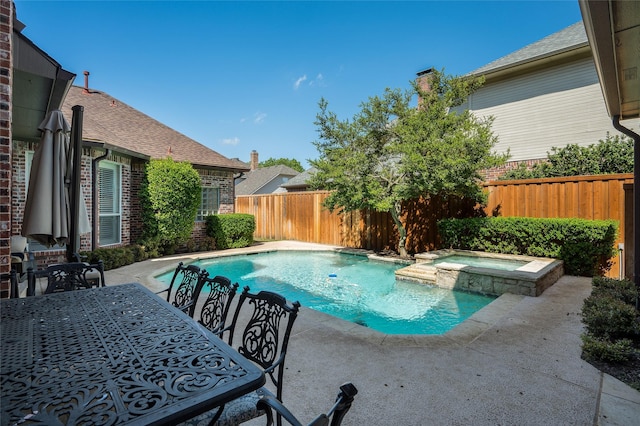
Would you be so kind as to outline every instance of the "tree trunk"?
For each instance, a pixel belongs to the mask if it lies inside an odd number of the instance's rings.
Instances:
[[[400,202],[396,202],[390,212],[393,220],[398,230],[399,235],[398,250],[399,256],[405,258],[409,256],[406,249],[406,241],[407,233],[405,228],[400,219],[402,211],[402,207]]]

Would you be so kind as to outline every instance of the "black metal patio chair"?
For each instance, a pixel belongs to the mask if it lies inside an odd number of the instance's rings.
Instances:
[[[200,279],[201,269],[195,265],[184,265],[183,262],[179,262],[168,288],[157,292],[156,294],[167,292],[167,296],[166,301],[186,313],[189,313],[194,302],[194,293],[197,285]]]
[[[240,339],[240,345],[234,348],[244,357],[262,367],[276,389],[276,398],[282,402],[283,379],[285,360],[292,328],[300,307],[300,303],[296,301],[289,304],[285,298],[275,292],[263,291],[256,294],[249,293],[249,287],[245,287],[240,295],[238,302],[231,324],[222,330],[221,337],[228,335],[228,344],[233,346],[234,336]],[[267,388],[263,387],[257,391],[252,392],[213,410],[207,412],[183,423],[192,426],[212,425],[221,426],[236,425],[266,414],[264,410],[258,410],[257,405],[260,396],[272,394]],[[248,319],[243,328],[239,328],[240,317]],[[281,417],[277,414],[277,423],[281,426]]]
[[[351,383],[346,383],[341,386],[338,395],[334,404],[328,412],[320,415],[313,420],[308,426],[340,426],[344,417],[351,407],[354,398],[358,391],[356,387]],[[267,426],[273,425],[273,410],[289,423],[294,426],[303,426],[303,424],[279,401],[272,395],[268,394],[262,394],[257,404],[257,409],[266,412],[267,420]]]
[[[94,264],[90,264],[82,262],[74,262],[51,265],[44,269],[36,271],[30,268],[27,270],[27,296],[31,296],[35,295],[36,280],[40,278],[47,278],[47,286],[43,293],[47,294],[65,291],[71,291],[105,286],[104,271],[104,266],[102,260]]]
[[[226,320],[231,303],[235,296],[238,287],[238,283],[232,283],[227,277],[221,276],[209,277],[207,272],[203,270],[193,296],[194,302],[190,306],[189,315],[196,320],[195,314],[196,306],[200,307],[198,322],[202,324],[215,334],[220,335],[225,326]],[[201,296],[204,300],[202,304],[199,303]]]

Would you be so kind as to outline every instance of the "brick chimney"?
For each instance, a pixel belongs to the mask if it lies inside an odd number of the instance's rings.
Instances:
[[[419,72],[418,71],[416,81],[421,90],[428,93],[431,89],[430,83],[432,74],[433,72],[433,68],[429,68]],[[418,99],[419,106],[422,102],[421,96]]]
[[[256,170],[258,167],[259,162],[258,159],[258,153],[256,150],[252,150],[250,156],[250,167],[251,171]]]

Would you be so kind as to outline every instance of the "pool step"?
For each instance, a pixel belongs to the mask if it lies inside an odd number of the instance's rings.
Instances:
[[[395,272],[396,276],[399,278],[404,278],[416,280],[429,283],[435,283],[437,270],[434,266],[423,263],[416,263],[400,269]]]

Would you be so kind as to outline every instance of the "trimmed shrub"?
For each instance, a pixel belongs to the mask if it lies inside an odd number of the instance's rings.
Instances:
[[[556,258],[564,261],[565,271],[569,275],[590,276],[602,274],[611,267],[611,258],[615,255],[614,244],[617,234],[617,222],[611,221],[576,219],[506,217],[486,217],[484,218],[445,219],[438,221],[438,228],[443,247],[491,252]]]
[[[105,248],[99,248],[91,252],[81,252],[80,255],[86,262],[95,263],[101,260],[103,261],[105,270],[110,270],[131,264],[137,261],[134,250],[130,245],[125,247]]]
[[[253,234],[255,230],[255,219],[253,215],[247,214],[226,214],[222,215],[211,215],[206,217],[206,231],[208,236],[214,238],[216,247],[218,249],[236,248],[247,247],[253,243]]]
[[[582,348],[584,358],[589,359],[614,363],[623,363],[629,361],[635,351],[631,340],[627,339],[623,339],[613,342],[605,339],[601,339],[588,335],[583,335],[581,336],[583,343]]]
[[[588,333],[597,338],[602,338],[612,340],[631,337],[637,334],[639,330],[638,315],[635,307],[624,302],[609,295],[593,295],[585,299],[582,311],[584,323]]]
[[[593,286],[591,297],[603,297],[608,296],[621,301],[631,306],[635,306],[637,295],[638,297],[638,291],[633,281],[626,279],[621,280],[605,277],[594,277],[592,282]]]
[[[143,180],[140,197],[142,201],[144,233],[145,239],[158,239],[165,254],[174,252],[177,245],[187,242],[192,233],[198,208],[201,202],[201,185],[199,173],[187,162],[177,162],[169,158],[165,159],[153,159],[147,164],[145,180]]]
[[[585,299],[582,311],[582,320],[586,327],[586,332],[581,336],[583,343],[583,359],[613,363],[626,363],[637,355],[637,347],[640,342],[640,313],[635,308],[635,298],[638,293],[634,283],[629,280],[618,280],[601,277],[594,277],[592,281],[593,287],[591,295]]]

